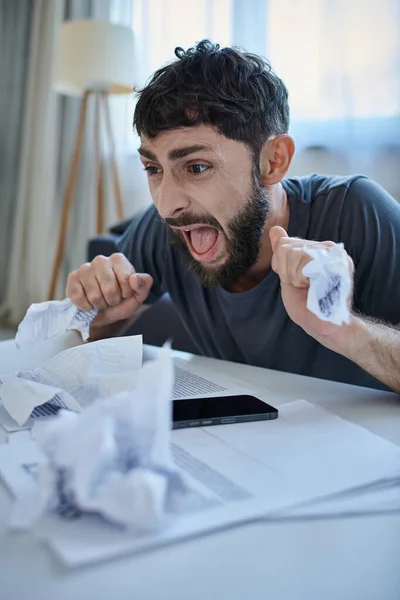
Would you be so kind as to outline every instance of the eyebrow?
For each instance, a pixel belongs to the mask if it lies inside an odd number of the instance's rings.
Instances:
[[[155,162],[158,162],[156,155],[150,151],[141,146],[138,149],[139,154],[144,157]]]
[[[202,151],[211,149],[207,146],[203,145],[194,145],[186,147],[178,148],[170,151],[167,157],[171,160],[175,160],[183,158],[191,154]]]
[[[202,151],[210,150],[210,147],[203,145],[193,145],[190,146],[179,148],[172,150],[168,153],[168,158],[171,160],[177,160],[185,157],[191,154]],[[155,154],[152,152],[141,146],[138,150],[139,154],[144,157],[155,162],[159,162]]]

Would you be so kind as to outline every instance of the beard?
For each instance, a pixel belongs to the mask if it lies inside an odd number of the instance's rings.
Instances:
[[[219,286],[227,288],[233,285],[253,267],[257,260],[260,251],[262,235],[269,210],[269,200],[267,192],[261,183],[254,167],[253,169],[251,184],[245,207],[229,221],[225,235],[228,257],[225,263],[218,267],[206,266],[193,257],[185,241],[180,234],[169,228],[170,242],[174,245],[178,246],[183,258],[187,265],[195,274],[204,286]],[[213,216],[198,216],[188,213],[181,217],[174,219],[166,219],[166,224],[182,227],[197,223],[202,223],[223,232],[220,224]]]

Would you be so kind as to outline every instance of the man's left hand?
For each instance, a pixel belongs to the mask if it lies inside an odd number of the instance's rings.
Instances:
[[[302,272],[305,265],[313,259],[305,250],[313,248],[329,248],[335,245],[333,241],[318,242],[288,237],[287,233],[283,228],[276,226],[270,229],[270,239],[273,253],[271,267],[280,276],[282,299],[287,312],[292,321],[301,327],[311,336],[326,346],[331,347],[335,345],[330,343],[330,338],[337,336],[340,327],[331,323],[321,320],[307,309],[307,296],[310,283],[309,279],[303,276]],[[353,262],[349,256],[349,273],[353,278]],[[349,296],[348,301],[350,305],[351,298]]]

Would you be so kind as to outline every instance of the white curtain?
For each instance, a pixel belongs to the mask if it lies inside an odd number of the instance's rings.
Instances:
[[[27,89],[22,118],[23,128],[17,193],[14,199],[16,205],[12,241],[9,252],[10,267],[3,309],[12,324],[20,320],[30,303],[44,298],[46,287],[48,283],[49,259],[53,248],[50,221],[55,200],[57,166],[56,153],[56,99],[51,88],[54,50],[57,32],[63,17],[63,4],[59,2],[48,2],[44,0],[37,0],[34,4],[31,24],[30,43],[27,76]]]
[[[10,268],[1,312],[11,324],[18,324],[31,303],[46,300],[59,227],[61,206],[72,150],[80,104],[79,100],[57,97],[52,88],[52,79],[58,32],[64,18],[94,18],[111,20],[116,23],[132,25],[132,3],[128,0],[35,0],[33,7],[27,77],[27,91],[23,111],[23,128],[18,185],[12,241],[9,252]],[[62,275],[59,282],[58,296],[63,297],[67,273],[86,260],[86,245],[89,237],[94,231],[93,214],[94,196],[93,191],[94,185],[93,136],[86,135],[80,168]],[[120,110],[120,105],[114,103],[112,119],[115,127],[119,125],[118,150],[123,152],[124,146],[125,112]],[[93,114],[89,109],[88,132]],[[107,224],[116,218],[111,211]]]
[[[15,209],[15,199],[18,182],[18,170],[23,128],[21,118],[21,113],[27,88],[26,83],[27,61],[30,33],[30,26],[33,11],[32,3],[24,0],[15,0],[11,2],[0,2],[0,128],[0,303],[4,298],[10,259],[9,249],[11,244],[12,231],[10,225],[14,221]]]

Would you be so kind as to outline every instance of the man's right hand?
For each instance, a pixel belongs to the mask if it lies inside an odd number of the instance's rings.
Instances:
[[[123,321],[132,317],[137,310],[147,298],[153,283],[153,279],[149,274],[141,273],[136,273],[135,269],[123,254],[116,253],[108,257],[100,255],[95,257],[91,263],[86,263],[69,275],[67,282],[66,295],[78,308],[88,311],[95,307],[100,311],[93,321],[91,328],[108,326],[119,321]]]

